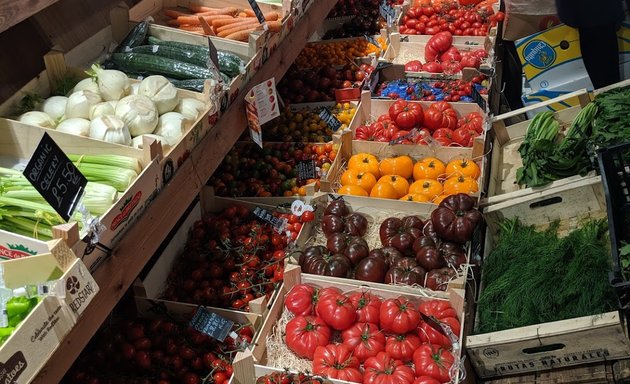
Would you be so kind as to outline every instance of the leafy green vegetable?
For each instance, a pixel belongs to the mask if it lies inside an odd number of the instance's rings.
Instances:
[[[479,299],[479,320],[476,332],[483,333],[607,312],[616,309],[615,297],[608,281],[608,275],[610,259],[606,220],[590,220],[564,238],[559,238],[557,234],[558,223],[553,223],[548,230],[538,231],[533,227],[524,225],[516,218],[500,222],[499,239],[493,251],[488,255],[483,268],[484,287]]]
[[[601,148],[629,141],[630,139],[630,115],[628,112],[630,109],[630,86],[616,88],[603,93],[597,96],[594,102],[597,106],[598,110],[592,124],[592,134],[589,140],[589,149],[594,153]]]

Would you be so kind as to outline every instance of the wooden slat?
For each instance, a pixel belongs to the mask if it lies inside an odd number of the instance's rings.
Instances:
[[[0,0],[0,33],[35,14],[45,8],[57,2],[59,0],[34,0],[26,1],[4,0]]]
[[[212,130],[193,151],[170,182],[138,221],[127,233],[114,250],[112,256],[105,261],[94,274],[101,290],[92,303],[32,383],[47,384],[59,382],[85,346],[135,279],[144,266],[155,252],[193,200],[247,125],[243,103],[245,93],[241,93]],[[283,75],[299,53],[309,37],[316,29],[335,4],[337,0],[320,0],[307,11],[304,18],[279,46],[253,78],[251,84],[255,85],[274,76],[278,79]]]

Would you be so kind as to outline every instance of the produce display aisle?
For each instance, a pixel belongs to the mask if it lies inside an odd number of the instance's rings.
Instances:
[[[207,384],[397,382],[401,384],[618,383],[629,377],[627,232],[626,190],[627,128],[619,112],[630,105],[629,80],[590,92],[582,88],[502,115],[504,4],[496,0],[288,0],[282,1],[136,0],[111,8],[110,24],[72,49],[44,54],[45,70],[0,105],[0,155],[10,168],[0,168],[2,215],[0,219],[0,369],[0,381],[27,383],[202,383]],[[0,27],[3,31],[51,4],[39,2]],[[123,298],[133,300],[134,309],[116,308]],[[0,6],[0,14],[13,12],[12,5]]]

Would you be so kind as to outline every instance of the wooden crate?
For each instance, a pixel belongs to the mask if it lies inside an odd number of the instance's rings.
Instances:
[[[136,26],[137,22],[129,21],[129,10],[125,8],[115,8],[111,13],[111,25],[104,28],[65,54],[66,61],[69,66],[81,68],[88,68],[94,63],[102,63],[117,45],[121,41],[125,38],[132,28]],[[221,93],[218,97],[222,113],[235,98],[239,92],[243,91],[249,80],[262,65],[262,52],[250,52],[249,48],[231,40],[209,37],[217,50],[235,54],[245,62],[244,73],[234,77],[230,83],[226,94],[216,88],[204,90],[208,95],[212,93]],[[207,37],[152,23],[149,27],[148,34],[159,39],[175,41],[207,47]],[[213,115],[216,111],[211,111],[209,115]]]
[[[133,6],[130,10],[130,20],[138,22],[143,20],[148,17],[152,17],[154,23],[165,25],[167,18],[162,14],[162,10],[166,8],[171,8],[186,7],[190,4],[221,8],[229,6],[233,6],[240,9],[250,9],[251,7],[247,0],[231,0],[227,1],[209,0],[142,0]],[[265,3],[258,3],[263,12],[272,11],[276,11],[280,14],[283,24],[283,30],[279,33],[260,32],[250,33],[249,41],[247,43],[235,41],[217,37],[216,39],[234,43],[248,48],[249,55],[253,56],[258,52],[267,49],[267,53],[263,53],[263,62],[267,60],[268,55],[273,51],[279,42],[281,37],[285,36],[292,27],[294,22],[291,12],[291,0],[283,0],[282,5],[278,5]]]
[[[160,164],[162,169],[160,178],[163,184],[168,183],[174,174],[193,149],[211,129],[218,117],[218,110],[212,117],[209,112],[213,107],[208,100],[208,95],[196,92],[178,89],[178,98],[193,98],[206,103],[206,110],[193,122],[189,124],[184,134],[174,146],[164,152]],[[49,97],[55,84],[68,75],[79,79],[87,77],[84,70],[67,66],[62,53],[53,51],[43,57],[47,68],[40,75],[32,80],[13,96],[0,105],[0,116],[13,117],[22,98],[28,94],[36,94],[44,98]],[[119,147],[124,152],[129,146],[113,144],[114,147]],[[131,79],[131,83],[138,83],[138,80]],[[45,130],[52,131],[50,128]]]
[[[118,145],[28,125],[8,119],[0,119],[0,153],[4,166],[19,169],[25,165],[34,152],[44,134],[48,133],[66,154],[118,154],[138,159],[143,169],[131,186],[123,193],[119,193],[117,202],[104,214],[100,217],[100,222],[107,228],[98,238],[98,242],[108,248],[112,248],[123,234],[130,228],[159,191],[161,184],[160,159],[161,147],[155,142],[144,150]],[[65,239],[76,255],[81,258],[92,272],[108,255],[108,251],[100,246],[96,248],[91,242],[91,234],[86,229],[79,233],[77,223],[60,226],[58,230],[52,229],[56,237]],[[0,230],[0,249],[4,249],[3,255],[13,258],[45,252],[46,242],[37,239],[8,233]]]
[[[458,317],[462,323],[462,331],[458,336],[462,339],[464,326],[463,321],[464,300],[463,291],[456,289],[450,289],[447,298],[433,296],[420,293],[402,293],[394,290],[378,288],[367,282],[356,283],[351,281],[342,282],[338,280],[325,277],[302,274],[299,266],[289,265],[285,268],[284,281],[279,290],[277,298],[272,304],[263,324],[261,331],[254,341],[255,346],[250,353],[241,353],[237,354],[233,363],[235,382],[239,384],[253,384],[260,375],[268,373],[270,369],[281,369],[285,366],[274,367],[267,359],[267,336],[270,335],[284,311],[284,297],[294,286],[301,283],[314,285],[321,288],[332,286],[339,288],[342,292],[357,291],[361,289],[386,299],[403,296],[414,302],[419,303],[430,299],[448,300],[453,308],[457,311]],[[335,383],[346,383],[338,380],[330,380]],[[458,378],[451,383],[456,384],[460,382]],[[288,367],[292,370],[296,370],[296,367]]]
[[[397,33],[393,33],[390,37],[390,43],[387,50],[383,56],[383,60],[395,64],[405,65],[408,61],[419,60],[423,63],[426,62],[424,53],[426,44],[431,36],[424,35],[401,35]],[[453,45],[456,48],[462,53],[483,48],[488,52],[488,57],[482,61],[479,70],[488,74],[494,67],[494,46],[489,37],[476,37],[454,36]],[[432,73],[424,71],[416,72],[409,72],[405,71],[405,76],[411,78],[440,79],[460,79],[464,77],[461,71],[457,73],[450,75],[442,73]]]
[[[353,196],[342,196],[351,212],[357,212],[365,215],[369,224],[367,233],[363,237],[370,244],[375,244],[375,246],[370,246],[370,250],[381,246],[378,231],[380,223],[373,218],[380,217],[384,219],[388,217],[396,217],[401,218],[412,214],[420,216],[424,220],[430,219],[431,213],[437,206],[433,204],[420,204],[412,202],[382,199],[374,199],[368,200],[364,198]],[[329,203],[335,198],[341,198],[337,195],[317,193],[308,203],[315,208],[315,219],[310,222],[304,223],[296,241],[297,247],[302,250],[309,246],[316,245],[325,245],[325,241],[319,229],[324,210]],[[427,292],[429,295],[446,297],[444,291],[435,291],[422,287],[399,285],[392,285],[381,283],[370,283],[369,286],[385,290],[390,290],[407,293]],[[457,277],[450,281],[444,290],[457,289],[465,290],[468,271],[468,265],[463,265],[460,269]],[[363,281],[343,278],[336,278],[326,277],[332,281],[338,281],[345,283],[363,284]],[[298,263],[295,257],[290,257],[289,262],[297,265]],[[470,261],[470,247],[467,247],[468,261]]]
[[[579,99],[580,106],[563,109],[554,113],[554,117],[561,122],[562,127],[566,129],[583,107],[587,105],[591,100],[587,91],[583,89],[556,98],[494,117],[492,130],[488,137],[489,145],[491,142],[490,153],[490,160],[488,176],[487,198],[483,199],[482,205],[489,205],[511,200],[515,198],[529,195],[538,192],[584,179],[584,177],[577,175],[555,181],[543,187],[536,187],[522,188],[516,184],[516,170],[522,166],[522,160],[518,150],[527,132],[530,120],[526,120],[512,125],[507,125],[508,119],[524,114],[528,111],[533,109],[563,102],[569,99],[575,98]],[[588,177],[600,178],[593,171]]]
[[[65,336],[72,328],[81,314],[99,291],[99,287],[84,265],[60,239],[47,244],[49,251],[37,256],[0,262],[4,269],[4,278],[6,287],[13,289],[29,285],[55,281],[63,287],[59,289],[66,296],[46,295],[17,327],[0,348],[0,360],[4,369],[0,369],[0,380],[7,383],[22,384],[29,383],[36,375],[63,341]]]
[[[589,364],[582,366],[570,368],[563,368],[552,371],[540,372],[485,381],[485,384],[604,384],[627,383],[630,379],[630,360],[626,360],[609,361],[602,363]]]
[[[228,198],[214,197],[211,187],[204,187],[200,195],[200,201],[196,204],[171,238],[167,239],[168,243],[157,257],[156,261],[144,276],[139,277],[134,283],[134,293],[137,306],[145,311],[159,312],[167,310],[180,316],[193,310],[199,306],[195,304],[174,302],[160,298],[166,286],[169,274],[180,255],[184,252],[189,233],[194,223],[203,217],[204,213],[217,212],[231,205],[235,204],[251,208],[260,207],[272,211],[276,205],[265,205],[258,199],[240,200]],[[250,313],[238,311],[230,311],[249,316],[252,323],[258,327],[267,311],[268,302],[264,296],[249,302]],[[212,308],[212,310],[220,314],[228,309]],[[285,202],[290,202],[295,199],[285,199]]]
[[[630,343],[626,334],[626,322],[617,311],[607,313],[528,326],[483,334],[471,335],[466,338],[466,346],[471,362],[479,376],[483,378],[521,374],[626,357],[630,356]],[[548,227],[550,223],[556,220],[560,220],[559,235],[564,236],[577,227],[581,220],[588,218],[605,218],[607,214],[603,190],[600,180],[596,178],[588,178],[572,184],[567,184],[528,195],[514,198],[508,201],[485,207],[484,213],[487,226],[484,250],[484,258],[490,253],[497,239],[498,230],[497,223],[504,218],[519,217],[524,225],[533,225],[541,229]]]

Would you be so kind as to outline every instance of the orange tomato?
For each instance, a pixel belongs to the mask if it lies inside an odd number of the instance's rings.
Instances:
[[[367,192],[362,188],[358,186],[354,185],[346,185],[341,187],[340,187],[337,192],[339,194],[351,195],[358,196],[365,196],[365,197],[369,196]]]
[[[340,181],[342,186],[349,185],[353,185],[358,186],[362,188],[369,194],[372,188],[376,183],[377,181],[374,175],[368,172],[364,172],[354,169],[347,169],[342,175]]]
[[[398,199],[404,201],[423,202],[427,202],[431,200],[428,196],[420,194],[408,194]]]
[[[407,179],[411,177],[413,172],[413,160],[408,156],[404,155],[391,158],[386,158],[382,160],[379,165],[379,170],[382,175],[396,175],[401,176]]]
[[[419,179],[410,185],[408,193],[413,194],[419,194],[424,195],[431,199],[441,194],[443,189],[442,184],[436,180],[432,179]]]
[[[478,184],[477,180],[467,176],[460,175],[451,177],[444,182],[443,189],[445,195],[451,195],[459,193],[472,194],[478,192]]]
[[[324,145],[313,145],[313,152],[320,156],[325,154],[325,149]]]
[[[377,183],[390,183],[395,189],[398,195],[397,198],[400,198],[408,193],[409,186],[409,182],[403,177],[396,175],[387,175],[380,178]]]
[[[393,185],[387,182],[383,182],[381,183],[377,183],[372,189],[370,193],[370,197],[382,198],[389,199],[395,199],[400,198],[396,190]]]
[[[378,159],[374,155],[366,153],[361,153],[351,156],[348,162],[348,169],[353,169],[364,172],[368,172],[372,174],[377,178],[381,177],[380,176],[379,165]]]
[[[414,164],[413,171],[413,176],[414,180],[425,179],[432,179],[436,180],[445,173],[445,164],[440,160],[436,158],[432,157],[428,157],[421,160]]]
[[[469,159],[456,159],[450,161],[447,165],[445,171],[447,177],[458,176],[467,176],[473,179],[477,180],[481,173],[479,166],[473,161]]]

